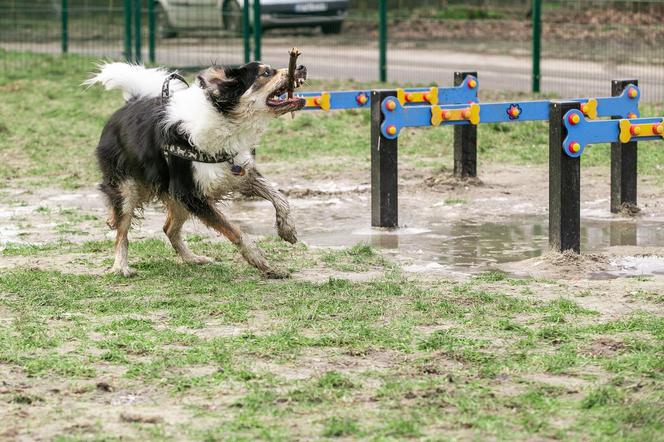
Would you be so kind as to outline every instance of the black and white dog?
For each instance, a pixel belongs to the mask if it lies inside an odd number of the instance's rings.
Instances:
[[[268,277],[286,276],[270,267],[260,251],[216,206],[217,202],[235,191],[255,194],[272,202],[276,211],[276,226],[279,237],[293,244],[297,239],[287,200],[256,169],[250,150],[256,146],[270,119],[303,108],[305,100],[301,98],[281,99],[287,88],[288,74],[286,69],[275,69],[259,62],[254,62],[235,68],[213,66],[199,73],[190,88],[178,80],[169,81],[172,76],[165,69],[147,69],[141,66],[122,63],[110,63],[101,66],[99,73],[84,84],[102,83],[107,89],[121,89],[127,103],[112,115],[103,130],[96,153],[103,177],[100,187],[108,199],[110,228],[116,229],[115,260],[112,271],[125,276],[134,274],[128,265],[128,232],[136,212],[153,199],[165,203],[167,213],[164,231],[176,251],[185,262],[200,264],[212,262],[209,258],[193,254],[183,240],[181,234],[183,224],[191,216],[197,217],[206,225],[227,237],[239,250],[244,258]],[[165,152],[166,148],[175,148],[216,158],[226,158],[224,162],[198,162]],[[300,86],[306,78],[306,68],[300,65],[295,71],[295,85]]]

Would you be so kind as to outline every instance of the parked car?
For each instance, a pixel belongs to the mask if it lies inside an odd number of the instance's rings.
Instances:
[[[160,32],[163,37],[175,37],[178,32],[190,30],[223,29],[235,33],[240,33],[242,29],[243,0],[154,0],[156,4],[157,16]],[[348,0],[261,0],[261,24],[263,29],[279,27],[312,27],[321,26],[322,32],[326,34],[336,34],[340,32],[347,13]],[[253,10],[249,13],[251,26],[253,26]],[[253,7],[253,0],[248,3]]]

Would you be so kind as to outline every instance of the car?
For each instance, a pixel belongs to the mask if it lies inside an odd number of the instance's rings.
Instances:
[[[244,4],[244,0],[154,0],[160,35],[167,38],[176,36],[178,32],[191,30],[220,29],[236,34],[242,31],[242,16]],[[261,0],[261,25],[263,29],[281,27],[313,27],[320,26],[324,34],[339,34],[347,14],[348,0]],[[253,26],[253,10],[249,13],[250,21]],[[249,4],[253,9],[253,0],[249,0]]]

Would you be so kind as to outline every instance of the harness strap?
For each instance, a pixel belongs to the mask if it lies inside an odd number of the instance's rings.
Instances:
[[[166,154],[174,155],[174,156],[188,160],[205,163],[220,163],[227,162],[232,165],[236,154],[231,154],[224,151],[213,155],[199,150],[192,146],[170,145],[166,145],[163,149]]]
[[[185,79],[180,75],[174,72],[166,77],[162,86],[161,97],[161,101],[162,105],[165,105],[170,97],[170,89],[169,85],[171,80],[176,79],[183,83],[188,87],[190,86]]]

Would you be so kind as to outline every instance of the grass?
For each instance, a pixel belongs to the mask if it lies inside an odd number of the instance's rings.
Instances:
[[[163,404],[155,411],[167,421],[171,412],[180,418],[166,424],[134,423],[131,431],[141,439],[184,438],[217,440],[230,431],[240,439],[287,439],[295,433],[304,438],[366,438],[378,440],[434,437],[441,428],[460,438],[528,439],[533,438],[655,440],[662,430],[661,395],[664,324],[661,317],[643,310],[616,320],[598,319],[598,313],[565,296],[545,302],[550,283],[515,279],[496,271],[482,274],[465,282],[446,281],[422,282],[410,279],[366,245],[338,251],[314,251],[269,239],[262,243],[271,260],[291,262],[292,270],[336,268],[342,263],[353,263],[356,272],[379,271],[383,275],[365,283],[333,278],[319,283],[299,279],[267,284],[227,246],[191,237],[194,251],[216,257],[218,264],[200,267],[180,264],[165,244],[157,240],[133,241],[130,253],[140,275],[128,280],[109,275],[97,276],[17,267],[0,275],[0,367],[9,368],[34,387],[0,395],[10,407],[50,407],[56,399],[45,391],[57,384],[81,405],[106,395],[95,385],[109,379],[112,391],[149,391],[149,399]],[[6,257],[48,258],[66,252],[73,259],[82,254],[107,264],[110,242],[61,245],[57,248],[13,245]],[[609,352],[594,348],[607,341],[613,343]],[[90,427],[78,436],[102,435]],[[188,405],[183,411],[176,405],[184,400]],[[551,384],[550,377],[567,380]]]
[[[630,280],[629,313],[603,310],[589,301],[605,297],[602,287],[590,284],[581,291],[574,281],[518,279],[497,270],[452,280],[410,276],[366,243],[338,250],[291,246],[273,237],[259,241],[269,260],[294,273],[292,280],[265,281],[227,243],[192,235],[186,239],[195,252],[213,257],[216,263],[200,267],[183,264],[163,240],[150,238],[130,242],[130,261],[139,274],[130,280],[103,273],[111,264],[112,240],[90,241],[83,230],[103,228],[103,219],[85,212],[40,207],[35,214],[50,220],[58,239],[40,244],[6,244],[0,253],[0,373],[5,380],[0,391],[0,409],[5,412],[0,439],[106,440],[116,438],[144,440],[405,440],[540,440],[660,440],[663,429],[664,321],[657,311],[663,300],[649,277]],[[1,107],[5,136],[0,138],[0,174],[6,187],[89,187],[98,177],[90,155],[102,124],[121,98],[93,89],[80,93],[78,84],[85,75],[86,58],[37,58],[19,75],[10,70],[0,72]],[[354,171],[365,167],[368,160],[368,113],[342,112],[334,115],[304,114],[272,123],[271,138],[260,155],[277,164],[298,156],[298,163],[335,172],[330,162]],[[485,128],[493,137],[483,137],[482,161],[545,162],[545,131],[528,132],[537,125],[514,125],[512,130]],[[403,143],[404,159],[414,162],[422,157],[448,162],[451,132],[443,130],[408,131]],[[650,171],[659,154],[644,147],[640,152],[640,166]],[[601,148],[591,153],[599,165],[607,161]],[[463,199],[446,199],[445,205],[467,204]],[[43,109],[44,118],[33,119],[35,109]],[[4,54],[10,63],[19,63],[14,55]]]

